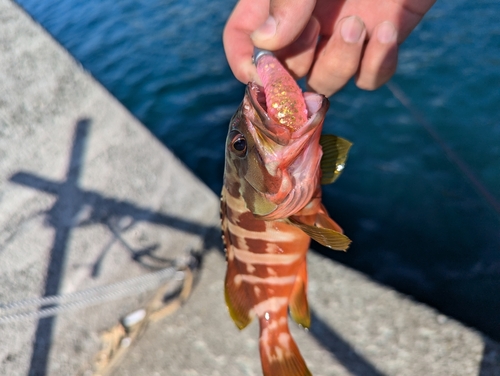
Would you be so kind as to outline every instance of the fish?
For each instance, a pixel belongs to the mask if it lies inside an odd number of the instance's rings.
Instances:
[[[325,96],[310,92],[302,92],[296,81],[270,51],[256,50],[254,60],[262,86],[253,81],[247,84],[243,101],[230,121],[225,147],[224,181],[221,196],[221,225],[227,265],[224,293],[229,315],[240,330],[244,328],[256,317],[260,327],[259,347],[263,376],[305,376],[311,374],[289,330],[288,315],[302,327],[309,328],[311,323],[307,292],[308,279],[306,257],[311,238],[323,245],[335,250],[346,250],[351,242],[336,222],[330,218],[321,200],[321,185],[334,182],[343,170],[351,143],[343,138],[331,135],[322,135],[322,126],[330,103]]]

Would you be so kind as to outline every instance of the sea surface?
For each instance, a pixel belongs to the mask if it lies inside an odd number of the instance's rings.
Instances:
[[[439,0],[400,49],[399,69],[389,85],[373,92],[360,91],[351,83],[332,97],[324,133],[333,133],[351,140],[354,145],[342,177],[323,191],[328,209],[354,243],[346,254],[316,247],[322,254],[363,272],[375,280],[403,292],[500,340],[500,144],[500,2],[496,0]],[[224,143],[228,122],[243,97],[244,86],[234,78],[226,62],[221,41],[222,28],[236,1],[210,0],[64,0],[18,0],[19,4],[50,32],[74,57],[216,193],[220,191],[223,171]]]

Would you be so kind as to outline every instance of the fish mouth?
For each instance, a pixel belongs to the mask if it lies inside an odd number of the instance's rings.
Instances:
[[[263,87],[254,82],[250,82],[246,88],[246,95],[257,114],[259,119],[255,119],[252,123],[267,137],[278,144],[283,146],[287,145],[292,141],[300,138],[313,129],[320,125],[329,106],[329,102],[324,95],[304,91],[303,95],[308,113],[307,120],[304,124],[296,124],[294,130],[275,121],[269,116],[266,101],[266,94]]]
[[[255,83],[248,83],[243,108],[249,131],[255,143],[255,147],[259,161],[262,165],[262,179],[244,177],[246,181],[253,189],[257,195],[249,202],[253,201],[251,210],[256,217],[267,220],[285,218],[297,212],[309,202],[317,186],[319,174],[319,164],[322,153],[319,144],[319,139],[324,118],[330,102],[322,95],[314,93],[303,93],[308,113],[306,122],[299,124],[292,129],[273,120],[267,112],[266,97],[263,87]]]

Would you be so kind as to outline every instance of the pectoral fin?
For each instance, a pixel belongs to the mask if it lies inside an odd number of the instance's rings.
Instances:
[[[320,142],[323,151],[323,155],[321,159],[320,165],[322,173],[321,183],[322,185],[333,183],[340,175],[344,168],[348,152],[353,143],[337,136],[331,135],[321,135]]]
[[[325,246],[335,250],[341,250],[345,251],[348,247],[351,242],[351,240],[340,232],[329,228],[325,228],[319,227],[315,225],[309,225],[302,223],[298,220],[291,217],[289,219],[290,223],[301,229],[303,231],[313,239],[319,243]]]
[[[328,214],[326,209],[323,204],[320,204],[320,208],[319,211],[316,216],[315,221],[315,225],[318,227],[330,229],[339,232],[343,234],[343,230],[342,229]]]

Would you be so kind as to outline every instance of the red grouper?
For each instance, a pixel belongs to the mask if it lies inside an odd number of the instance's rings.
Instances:
[[[294,321],[307,329],[310,325],[310,316],[307,298],[307,280],[306,257],[311,238],[332,249],[346,250],[350,243],[340,227],[330,218],[321,202],[321,185],[333,182],[343,169],[351,143],[336,136],[321,135],[323,121],[329,105],[328,99],[316,93],[303,93],[293,78],[270,52],[257,50],[254,59],[263,87],[253,82],[249,83],[242,103],[230,122],[226,145],[224,182],[221,201],[222,232],[226,250],[227,268],[225,283],[225,298],[231,316],[238,328],[244,329],[256,315],[260,325],[259,349],[264,376],[298,376],[311,375],[288,329],[288,309]]]

